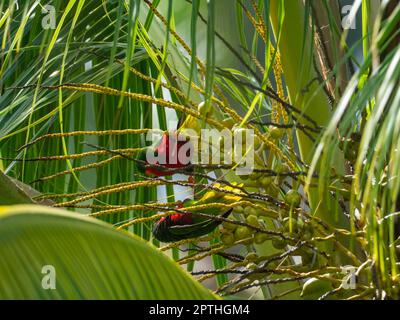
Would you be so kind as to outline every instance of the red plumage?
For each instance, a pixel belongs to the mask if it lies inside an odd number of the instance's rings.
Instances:
[[[176,134],[169,134],[165,133],[155,151],[157,155],[163,159],[165,159],[165,163],[159,163],[159,161],[156,162],[155,165],[164,167],[167,169],[178,169],[186,167],[189,164],[185,163],[182,163],[178,157],[180,149],[191,141],[179,141]],[[171,172],[165,171],[156,167],[151,168],[146,168],[145,172],[147,175],[166,176],[171,175]]]

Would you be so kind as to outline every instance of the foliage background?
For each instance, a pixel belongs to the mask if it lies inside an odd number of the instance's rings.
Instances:
[[[362,288],[353,295],[340,295],[339,278],[335,278],[334,287],[322,288],[319,297],[327,293],[335,298],[397,297],[398,271],[394,220],[397,210],[399,157],[398,153],[399,59],[399,5],[393,7],[387,15],[380,1],[353,1],[358,26],[350,35],[343,50],[337,50],[346,33],[334,20],[341,16],[334,5],[338,1],[192,1],[153,1],[165,22],[152,14],[146,1],[53,1],[56,14],[56,30],[42,28],[42,1],[26,1],[17,7],[14,1],[3,1],[0,6],[1,65],[0,70],[0,165],[6,174],[28,184],[59,204],[83,193],[117,184],[142,181],[143,176],[132,161],[120,157],[104,166],[82,170],[75,169],[96,164],[111,157],[106,153],[88,157],[70,156],[95,151],[85,142],[112,149],[141,148],[148,145],[142,134],[99,135],[99,131],[151,128],[172,129],[183,110],[166,108],[151,101],[123,97],[121,92],[139,93],[185,105],[191,100],[196,104],[213,96],[220,98],[235,112],[256,121],[272,120],[275,113],[280,113],[282,124],[294,120],[292,113],[285,119],[283,108],[266,94],[254,110],[250,107],[269,79],[279,98],[302,110],[297,114],[299,124],[308,124],[307,115],[323,127],[311,141],[296,127],[290,128],[282,139],[273,143],[291,160],[299,156],[304,164],[296,160],[295,171],[307,171],[308,178],[287,180],[290,188],[300,187],[305,197],[302,204],[304,210],[330,224],[350,238],[342,242],[345,254],[336,256],[336,269],[348,262],[349,254],[355,254],[360,272],[367,269]],[[145,186],[122,192],[105,193],[67,209],[89,214],[114,207],[167,201],[173,203],[188,196],[190,188],[168,184],[164,186]],[[299,280],[294,285],[265,283],[245,293],[250,298],[255,291],[263,299],[279,296],[298,298],[305,281]],[[134,219],[146,218],[156,212],[143,208],[105,215],[99,218],[118,227]],[[259,246],[237,246],[235,254],[245,255],[254,251],[260,256],[280,253],[268,241]],[[160,247],[151,235],[152,220],[127,226],[128,231]],[[321,36],[327,45],[325,59],[316,69],[312,62],[321,53],[313,41],[314,34],[323,25],[328,31]],[[47,87],[67,83],[94,84],[119,90],[119,95],[104,91]],[[96,131],[94,134],[46,139],[23,149],[18,148],[47,133],[66,133],[75,131]],[[174,35],[175,30],[206,65],[202,76],[200,66],[193,68],[193,59]],[[229,263],[224,257],[213,255],[207,262],[213,269],[225,269]],[[216,275],[210,287],[219,287],[229,279],[223,272]],[[284,157],[275,154],[265,168],[275,170]],[[270,21],[257,29],[246,14],[246,10],[260,21]],[[302,272],[313,271],[321,281],[328,277],[319,266]],[[266,67],[279,65],[277,56],[269,54],[272,47],[278,47],[282,67],[276,69]],[[192,78],[204,91],[188,90],[187,79]],[[205,269],[203,264],[193,261],[186,266],[188,271]],[[169,253],[177,261],[187,255],[175,247]],[[156,80],[152,83],[132,73],[131,67]],[[194,27],[191,23],[198,13],[215,24],[204,24],[199,17]],[[159,85],[160,80],[182,91],[182,95]],[[226,117],[227,111],[213,107],[216,117]],[[285,184],[276,196],[282,200],[289,187]],[[270,127],[260,125],[260,133],[268,137]],[[323,76],[323,82],[313,81],[318,68]],[[42,159],[56,155],[62,156],[52,162]],[[324,249],[337,255],[330,242]],[[325,93],[330,84],[334,101]],[[360,135],[359,142],[350,139],[355,132]],[[339,182],[332,174],[347,177]],[[244,182],[236,177],[229,176],[231,181]],[[320,175],[318,179],[311,178],[313,171]],[[361,239],[361,249],[354,244]],[[238,79],[254,86],[242,85]],[[268,228],[277,227],[269,221]],[[58,172],[70,172],[54,177]],[[303,94],[305,86],[310,90]],[[221,90],[227,100],[221,98]]]

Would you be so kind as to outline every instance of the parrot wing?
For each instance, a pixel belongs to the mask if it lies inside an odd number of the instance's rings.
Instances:
[[[160,223],[156,225],[153,231],[154,236],[159,240],[163,242],[170,242],[182,240],[182,239],[195,238],[209,233],[222,223],[222,221],[211,219],[204,220],[205,221],[193,224],[183,225],[168,226],[168,223]],[[225,218],[229,216],[233,209],[229,209],[218,217]]]

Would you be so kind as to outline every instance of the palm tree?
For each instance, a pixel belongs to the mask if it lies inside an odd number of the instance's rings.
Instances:
[[[19,276],[30,278],[29,257],[23,254],[29,247],[29,236],[18,238],[18,230],[25,230],[40,242],[29,250],[39,269],[41,254],[55,260],[53,241],[58,244],[58,265],[73,263],[72,257],[84,245],[86,257],[78,260],[83,270],[91,270],[94,260],[107,271],[111,268],[105,254],[123,255],[128,245],[143,249],[140,254],[133,251],[121,259],[121,276],[126,286],[119,287],[120,281],[103,274],[104,282],[94,280],[88,291],[80,291],[79,273],[68,275],[60,285],[78,290],[82,295],[48,295],[33,285],[27,289],[8,287],[4,297],[95,298],[205,298],[214,297],[199,282],[223,297],[351,299],[395,299],[399,297],[397,218],[399,207],[399,109],[400,49],[399,42],[400,6],[396,1],[358,0],[345,8],[345,1],[332,0],[210,1],[88,1],[82,0],[56,1],[47,5],[31,0],[19,5],[13,0],[0,4],[1,65],[0,70],[0,164],[6,175],[1,175],[2,204],[9,205],[0,225],[3,257],[21,249],[19,257],[0,270],[3,278],[7,269],[18,265],[26,271]],[[177,120],[186,117],[189,128],[226,129],[235,134],[251,128],[256,136],[255,171],[245,176],[236,174],[236,165],[207,167],[196,163],[190,172],[181,169],[178,176],[149,178],[140,169],[137,158],[150,144],[145,134],[174,128]],[[208,235],[162,244],[151,235],[154,222],[175,214],[188,193],[195,201],[185,202],[185,212],[195,216],[202,214],[223,223]],[[155,262],[141,260],[146,252],[174,273],[174,279],[157,281],[158,271],[145,267]],[[136,295],[123,294],[134,285],[129,268],[144,272],[140,282],[142,290]],[[157,283],[161,291],[150,297],[144,289],[151,282]],[[115,295],[103,296],[97,293],[104,284],[115,289]],[[206,213],[234,209],[230,217],[210,216]],[[171,290],[172,285],[187,286],[191,286],[178,297]],[[121,238],[121,247],[111,251],[110,240]],[[81,214],[40,207],[36,204],[59,207]],[[200,202],[204,194],[213,191],[208,202]],[[93,229],[96,236],[79,238]],[[178,265],[183,265],[192,277],[187,276]],[[165,258],[159,251],[167,253],[175,262]],[[105,255],[93,260],[92,252]],[[194,176],[195,183],[187,182],[187,176]],[[98,223],[94,218],[102,220],[114,227]],[[80,215],[89,215],[92,219],[81,219]],[[59,232],[65,224],[67,232]]]

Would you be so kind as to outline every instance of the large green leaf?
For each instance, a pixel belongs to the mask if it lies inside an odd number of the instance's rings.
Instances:
[[[105,223],[73,213],[48,207],[32,205],[0,206],[0,299],[211,299],[216,297],[193,279],[175,263],[143,240],[128,233],[117,231]],[[42,284],[43,278],[52,274],[47,271],[42,273],[44,266],[53,266],[55,271],[56,289],[43,289]]]

